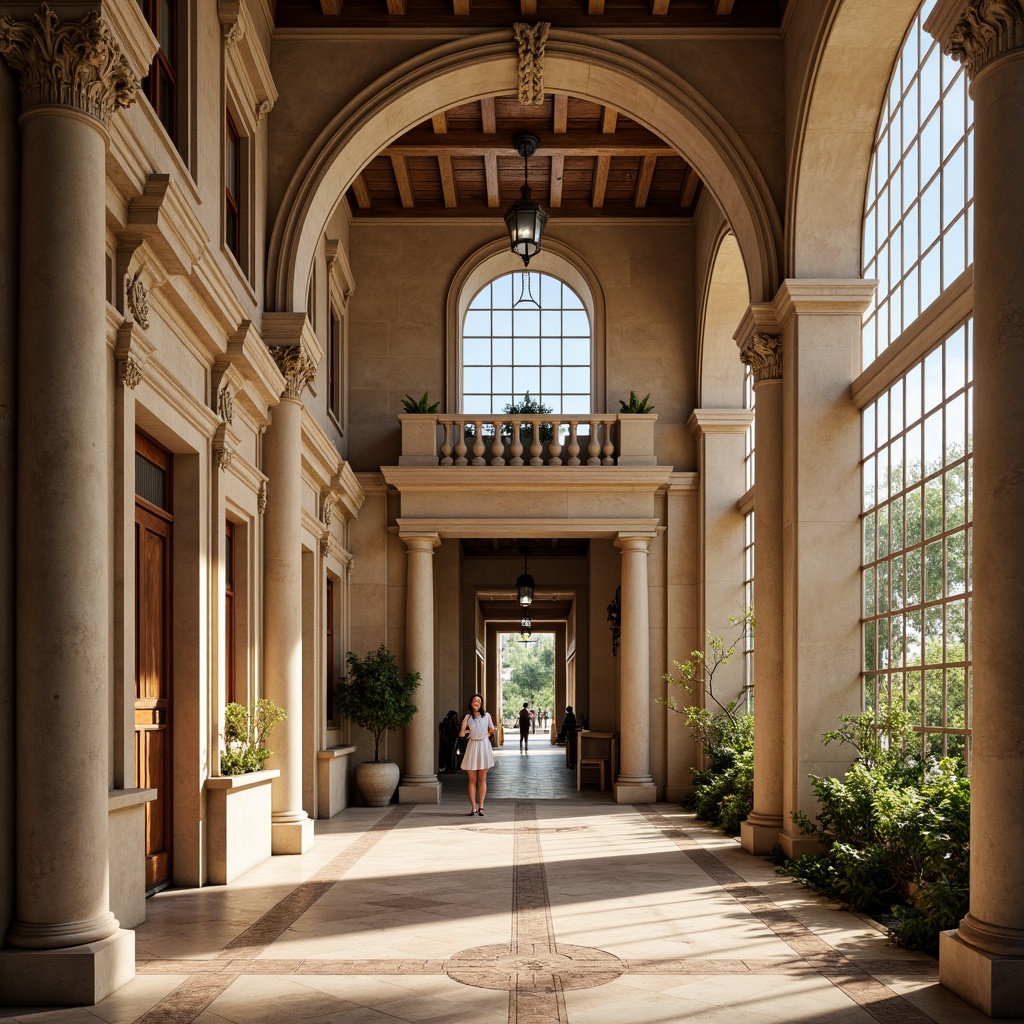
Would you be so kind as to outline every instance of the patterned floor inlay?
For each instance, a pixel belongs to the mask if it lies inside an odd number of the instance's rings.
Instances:
[[[508,993],[508,1024],[570,1024],[565,994],[644,976],[738,978],[769,975],[807,981],[823,977],[849,1000],[850,1012],[862,1013],[881,1024],[934,1024],[934,1019],[878,979],[884,977],[937,981],[937,964],[925,959],[852,959],[841,952],[735,871],[666,813],[645,805],[633,808],[643,822],[669,841],[752,917],[793,951],[789,957],[742,959],[673,956],[625,959],[603,949],[557,942],[542,843],[559,841],[565,833],[593,833],[600,843],[600,824],[548,825],[539,820],[534,800],[509,801],[515,820],[462,827],[512,843],[510,936],[507,942],[464,949],[446,958],[382,957],[353,958],[271,957],[272,944],[281,937],[415,808],[407,805],[396,806],[345,850],[302,883],[210,959],[153,959],[138,962],[138,974],[185,976],[185,980],[149,1011],[136,1019],[136,1024],[190,1024],[209,1010],[218,1021],[213,1004],[236,979],[254,977],[447,978],[463,986]],[[410,891],[368,895],[361,903],[386,913],[448,914],[450,900]],[[715,1020],[730,1018],[725,1006]]]

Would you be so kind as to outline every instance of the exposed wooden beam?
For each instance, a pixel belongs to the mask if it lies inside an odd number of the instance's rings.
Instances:
[[[611,134],[615,133],[617,124],[618,112],[613,108],[606,106],[602,108],[601,132],[604,134]]]
[[[731,15],[734,4],[734,0],[712,0],[713,4],[714,12],[717,15]]]
[[[584,156],[629,156],[642,157],[648,155],[667,156],[676,154],[673,148],[643,129],[627,129],[609,133],[586,131],[574,132],[545,139],[540,150],[543,155]],[[417,128],[410,131],[384,150],[385,155],[419,156],[447,153],[451,155],[480,156],[492,151],[501,156],[514,156],[514,150],[506,143],[499,144],[491,135],[473,131],[451,130],[439,137],[431,130]]]
[[[603,15],[605,10],[605,0],[588,0],[588,15],[594,16]]]
[[[482,128],[484,134],[492,134],[496,133],[496,123],[495,102],[493,96],[480,100]]]
[[[471,5],[471,0],[453,0],[453,13],[458,16],[467,16],[471,13],[470,9]]]
[[[657,156],[645,156],[643,160],[635,191],[634,204],[636,208],[642,208],[646,206],[650,188],[657,161]]]
[[[564,134],[567,130],[567,118],[568,96],[564,94],[554,94],[553,101],[553,131],[557,134]]]
[[[651,15],[667,15],[669,10],[670,0],[652,0],[651,7]]]
[[[320,0],[321,11],[325,15],[340,15],[342,12],[342,0]]]
[[[699,180],[698,176],[692,168],[688,168],[685,175],[680,191],[679,200],[679,206],[684,209],[689,207],[692,203]]]
[[[448,128],[446,113],[443,111],[432,116],[432,127],[435,134],[447,134]]]
[[[401,16],[407,15],[407,0],[387,0],[388,15]]]
[[[564,170],[564,155],[551,156],[549,204],[552,208],[560,208],[562,200],[562,190]]]
[[[364,176],[360,173],[354,181],[352,187],[353,192],[355,196],[357,204],[360,209],[369,209],[371,205],[371,198]]]
[[[405,157],[404,155],[392,155],[390,156],[402,207],[409,210],[415,206],[415,202]]]
[[[487,193],[487,207],[496,209],[500,203],[500,194],[496,152],[491,152],[484,155],[486,189]]]
[[[445,206],[448,209],[458,208],[458,197],[451,157],[446,155],[440,155],[438,159],[441,180]]]
[[[610,167],[610,156],[598,156],[596,163],[592,195],[592,207],[597,208],[603,207]]]
[[[521,15],[525,17],[535,17],[537,14],[537,0],[520,0]]]

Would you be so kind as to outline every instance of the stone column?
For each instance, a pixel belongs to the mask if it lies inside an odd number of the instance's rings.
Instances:
[[[746,851],[763,856],[771,851],[783,826],[783,570],[782,545],[783,441],[782,347],[780,335],[747,330],[740,349],[741,359],[751,370],[756,398],[754,559],[754,600],[756,627],[754,663],[754,807],[741,826],[741,844]]]
[[[316,367],[301,346],[272,346],[270,350],[287,383],[265,435],[264,470],[268,476],[270,493],[264,518],[264,695],[284,709],[288,717],[276,726],[271,738],[273,753],[266,765],[282,772],[272,783],[272,854],[303,853],[313,845],[313,824],[302,805],[302,725],[303,701],[302,620],[302,529],[301,430],[303,410],[301,396],[306,384],[316,379]]]
[[[1024,759],[1020,743],[1024,732],[1024,676],[1019,672],[1024,649],[1020,623],[1024,610],[1024,570],[1020,554],[1020,533],[1024,515],[1024,407],[1020,399],[1024,384],[1024,294],[1024,236],[1019,229],[1024,212],[1024,132],[1020,129],[1024,101],[1024,5],[1018,0],[947,2],[939,2],[926,26],[948,54],[964,63],[971,80],[975,141],[974,386],[974,434],[973,607],[971,886],[969,911],[956,930],[942,934],[940,942],[940,982],[992,1017],[1017,1017],[1024,1006],[1024,874],[1020,869],[1024,835]]]
[[[859,584],[861,560],[860,414],[850,398],[850,382],[858,375],[862,317],[873,295],[875,282],[858,279],[786,280],[770,307],[779,327],[787,365],[782,388],[783,491],[782,495],[783,829],[777,838],[788,858],[815,849],[815,844],[799,833],[791,817],[796,810],[813,814],[816,804],[809,774],[843,776],[851,761],[851,753],[840,745],[822,746],[822,734],[836,726],[839,714],[857,714],[862,706],[861,602]]]
[[[621,553],[620,711],[620,774],[613,787],[616,803],[652,803],[656,801],[657,791],[650,770],[650,733],[653,702],[650,681],[650,631],[647,556],[653,534],[620,534],[615,542]]]
[[[20,78],[23,103],[22,128],[17,516],[16,873],[15,918],[5,939],[9,945],[37,953],[0,952],[0,988],[7,1003],[94,1003],[134,976],[134,934],[122,931],[110,909],[108,867],[110,623],[109,466],[107,414],[108,364],[105,311],[105,157],[108,117],[133,101],[138,81],[101,18],[92,11],[80,22],[64,22],[44,7],[31,23],[0,18],[0,51]]]
[[[414,701],[418,709],[406,732],[406,771],[399,787],[399,803],[440,803],[441,786],[436,774],[436,741],[438,734],[434,696],[434,617],[433,552],[440,541],[436,533],[416,536],[403,536],[408,555],[407,570],[406,655],[407,671],[420,673],[420,683],[415,693]]]

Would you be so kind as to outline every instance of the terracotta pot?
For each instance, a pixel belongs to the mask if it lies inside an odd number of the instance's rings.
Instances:
[[[355,775],[356,786],[365,805],[373,807],[385,806],[389,804],[400,780],[400,770],[396,763],[388,761],[380,762],[363,762],[357,765]]]

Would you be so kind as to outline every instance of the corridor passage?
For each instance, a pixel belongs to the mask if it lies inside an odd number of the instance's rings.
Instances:
[[[890,947],[875,925],[815,897],[673,805],[617,806],[594,786],[578,796],[561,748],[538,745],[526,756],[510,745],[498,753],[483,817],[468,817],[464,776],[450,777],[440,805],[350,809],[329,821],[318,821],[315,849],[301,856],[278,857],[227,887],[165,891],[148,902],[149,919],[137,932],[138,976],[125,987],[93,1009],[0,1011],[0,1019],[67,1024],[402,1024],[673,1024],[682,1020],[711,1024],[977,1024],[988,1019],[939,987],[935,960]]]

